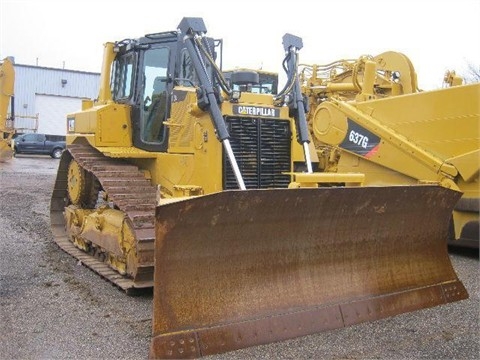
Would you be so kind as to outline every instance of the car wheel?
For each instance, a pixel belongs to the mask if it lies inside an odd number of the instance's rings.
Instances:
[[[63,151],[63,149],[54,149],[51,155],[52,158],[56,159],[60,159],[62,155]]]

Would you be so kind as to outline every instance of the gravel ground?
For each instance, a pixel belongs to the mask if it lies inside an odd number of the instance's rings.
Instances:
[[[83,266],[58,248],[53,240],[49,225],[49,201],[58,162],[50,157],[18,156],[0,167],[0,359],[147,359],[150,340],[152,295],[149,291],[131,298]],[[468,300],[402,315],[392,318],[263,346],[259,346],[211,357],[207,359],[476,359],[480,357],[478,251],[451,251],[452,263],[471,296]]]

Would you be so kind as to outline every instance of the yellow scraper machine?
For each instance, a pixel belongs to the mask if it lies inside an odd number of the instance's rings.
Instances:
[[[11,143],[12,137],[15,132],[13,125],[14,117],[14,91],[15,73],[13,59],[9,57],[7,57],[0,62],[0,163],[5,162],[11,159],[13,154],[13,151],[11,147]],[[10,105],[10,115],[7,113]]]
[[[444,88],[435,90],[423,91],[418,89],[416,72],[410,60],[402,53],[388,51],[375,56],[364,56],[354,60],[338,60],[325,65],[301,65],[300,78],[303,93],[308,97],[310,106],[307,116],[316,150],[321,164],[321,170],[327,172],[359,172],[365,175],[364,185],[393,185],[436,182],[445,187],[457,190],[463,193],[452,214],[448,245],[479,249],[479,213],[480,193],[479,180],[480,158],[480,83],[462,85],[463,80],[450,71],[444,75]]]
[[[149,358],[193,358],[268,343],[461,300],[469,297],[451,265],[447,251],[448,220],[461,193],[435,184],[380,187],[365,187],[363,173],[322,173],[319,164],[306,121],[306,100],[301,92],[297,70],[302,39],[287,33],[283,38],[287,82],[279,93],[258,91],[259,74],[252,71],[232,71],[227,82],[220,68],[223,42],[208,37],[202,18],[184,18],[176,30],[106,44],[98,100],[84,102],[82,110],[67,116],[67,149],[62,156],[51,203],[52,228],[57,244],[87,266],[126,291],[153,286],[153,332]]]

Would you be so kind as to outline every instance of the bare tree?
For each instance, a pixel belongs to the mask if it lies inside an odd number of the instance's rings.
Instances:
[[[465,83],[475,83],[480,82],[480,65],[475,65],[472,63],[468,62],[467,65],[467,69],[465,75],[464,74]]]

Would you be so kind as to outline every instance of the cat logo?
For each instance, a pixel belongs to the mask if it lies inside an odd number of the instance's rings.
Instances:
[[[276,108],[261,107],[255,106],[233,105],[233,113],[236,115],[246,115],[262,117],[279,117],[280,113],[280,110]]]

